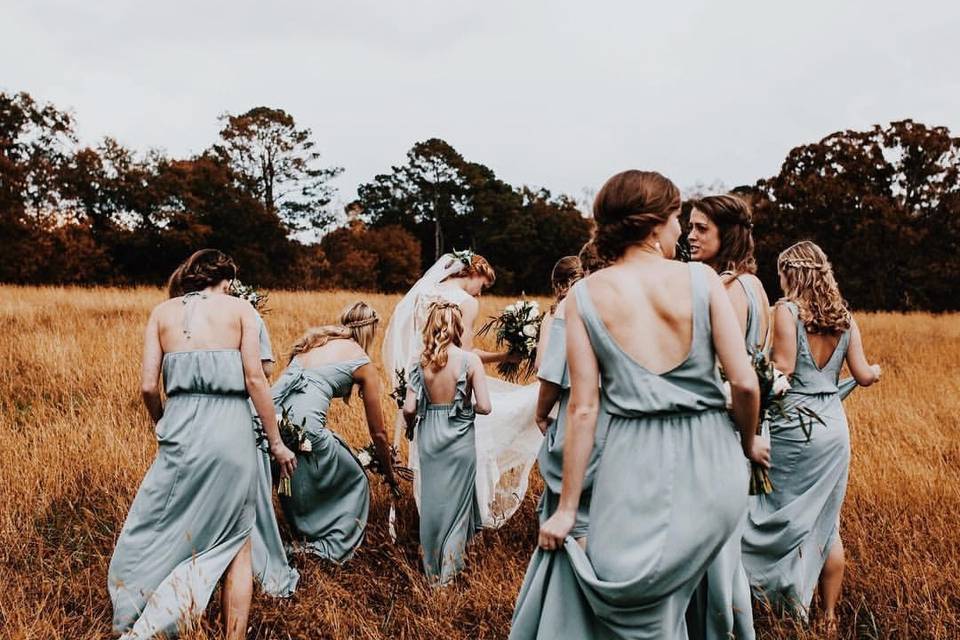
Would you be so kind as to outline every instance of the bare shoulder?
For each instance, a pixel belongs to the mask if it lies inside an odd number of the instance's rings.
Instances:
[[[483,364],[479,355],[472,351],[462,351],[463,355],[466,360],[467,368],[472,371],[483,370]]]

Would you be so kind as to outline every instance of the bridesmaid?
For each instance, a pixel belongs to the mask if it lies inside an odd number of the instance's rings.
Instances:
[[[766,294],[756,274],[751,210],[744,200],[732,194],[705,197],[691,202],[689,244],[692,260],[705,263],[720,275],[736,316],[749,353],[766,350],[769,330],[770,305]],[[727,640],[751,640],[755,638],[749,582],[742,561],[741,540],[746,517],[710,566],[691,602],[687,617],[690,639]]]
[[[563,447],[569,389],[569,374],[566,357],[565,330],[565,298],[571,287],[584,276],[579,257],[567,256],[559,260],[553,268],[551,280],[556,302],[543,321],[537,353],[540,385],[536,416],[537,425],[545,437],[537,459],[540,472],[544,480],[544,491],[537,506],[541,525],[557,508],[562,479]],[[598,456],[594,455],[584,485],[577,511],[576,522],[570,534],[585,547],[590,501],[589,485]],[[556,419],[549,416],[556,405],[557,409]],[[601,430],[598,430],[598,440],[602,439]]]
[[[423,332],[424,347],[419,360],[408,371],[408,388],[402,413],[408,425],[415,425],[422,478],[421,495],[420,534],[425,572],[432,585],[441,586],[448,584],[463,567],[463,556],[467,543],[482,526],[476,495],[476,446],[473,423],[476,414],[489,415],[491,407],[483,366],[479,354],[462,348],[463,316],[459,306],[450,302],[436,302],[430,306]]]
[[[264,424],[271,450],[285,477],[296,468],[296,459],[280,439],[261,364],[256,313],[248,304],[225,294],[236,273],[234,261],[219,251],[209,249],[196,252],[174,272],[169,285],[171,299],[153,308],[145,333],[142,390],[144,402],[157,430],[158,452],[138,491],[121,532],[108,570],[108,585],[113,606],[113,629],[124,638],[148,638],[162,633],[172,637],[202,613],[218,581],[223,577],[222,604],[227,639],[244,637],[252,593],[250,538],[255,516],[257,453],[251,425],[250,398]],[[167,402],[163,405],[158,380],[162,373]]]
[[[273,488],[270,455],[265,451],[261,451],[259,456],[258,485],[256,504],[256,523],[251,540],[252,567],[254,576],[266,594],[276,597],[289,597],[294,593],[299,582],[300,576],[299,572],[290,566],[280,533],[272,500]],[[275,359],[268,330],[261,316],[258,312],[260,357],[265,376],[269,377],[274,371]]]
[[[718,276],[704,266],[673,261],[679,234],[680,192],[672,182],[656,172],[627,171],[610,178],[595,199],[596,241],[599,252],[610,264],[573,286],[566,310],[566,338],[571,384],[562,486],[558,510],[541,526],[538,548],[528,568],[513,619],[510,638],[652,638],[680,640],[686,637],[685,611],[690,598],[714,557],[733,533],[746,508],[748,474],[741,450],[763,465],[770,457],[763,441],[755,437],[760,392],[734,314]],[[601,407],[609,414],[607,435],[593,487],[586,552],[567,536],[573,527]],[[738,444],[715,365],[718,356],[733,388],[733,412],[742,434]]]
[[[338,396],[348,401],[354,384],[359,386],[369,430],[381,467],[387,470],[386,480],[393,491],[397,492],[397,482],[393,474],[392,457],[380,407],[381,385],[378,371],[369,358],[368,351],[374,340],[379,319],[374,309],[363,302],[357,302],[345,309],[340,318],[340,324],[310,329],[293,346],[289,365],[272,389],[277,412],[288,411],[292,420],[299,425],[304,418],[312,450],[298,453],[299,464],[291,479],[291,495],[279,498],[286,519],[302,543],[299,549],[337,563],[348,561],[363,539],[369,510],[370,488],[365,471],[349,446],[327,426],[327,414],[332,400]]]
[[[858,326],[842,298],[827,257],[817,245],[806,240],[790,247],[779,255],[778,268],[783,296],[774,309],[773,361],[776,367],[791,377],[791,388],[783,399],[785,417],[776,417],[769,422],[773,457],[770,477],[776,491],[752,503],[743,543],[744,563],[756,597],[769,601],[776,608],[805,618],[819,579],[824,621],[829,628],[836,628],[836,606],[840,592],[844,566],[843,546],[839,536],[839,516],[847,484],[850,456],[849,432],[837,380],[845,361],[859,386],[868,386],[879,380],[881,367],[867,363]],[[809,438],[802,430],[794,410],[802,407],[815,411],[826,424],[814,423]]]

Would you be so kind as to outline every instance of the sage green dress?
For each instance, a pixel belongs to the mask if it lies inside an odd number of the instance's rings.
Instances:
[[[252,537],[252,562],[254,575],[264,592],[275,597],[287,597],[293,594],[296,589],[300,576],[298,571],[290,566],[280,533],[272,498],[273,489],[271,459],[266,442],[263,440],[258,458],[258,486],[256,506],[256,522]],[[268,332],[264,322],[258,313],[260,328],[259,336],[261,361],[275,361]],[[259,419],[254,409],[254,421],[262,431]]]
[[[717,555],[697,589],[691,601],[687,616],[689,639],[694,640],[753,640],[755,636],[750,586],[742,561],[741,541],[746,522],[746,512],[737,529]],[[762,331],[762,319],[763,311],[760,300],[751,284],[738,276],[736,280],[743,289],[747,302],[747,318],[745,336],[746,350],[752,354],[762,349],[766,341]],[[744,486],[744,493],[748,492],[748,486]],[[743,463],[749,467],[749,461]]]
[[[556,418],[549,427],[538,455],[538,468],[544,480],[544,490],[538,505],[539,520],[541,524],[555,512],[559,503],[559,496],[562,484],[563,448],[566,436],[567,408],[570,394],[569,369],[567,365],[566,352],[565,319],[553,318],[549,330],[549,335],[538,372],[538,379],[557,385],[561,389],[559,398]],[[598,420],[594,449],[585,476],[574,527],[570,535],[578,539],[587,535],[592,483],[606,431],[606,420]]]
[[[304,369],[295,358],[273,387],[273,396],[278,414],[287,409],[291,419],[299,425],[304,419],[312,449],[308,452],[297,452],[298,465],[291,479],[291,496],[280,496],[280,503],[285,517],[298,539],[296,548],[336,563],[343,563],[350,559],[363,539],[369,511],[370,489],[366,473],[350,447],[327,426],[327,414],[332,400],[337,397],[347,397],[352,389],[356,369],[369,363],[369,358],[363,358]]]
[[[474,431],[475,412],[468,391],[467,360],[463,357],[453,402],[446,404],[433,404],[426,388],[422,367],[417,363],[408,370],[408,383],[417,396],[417,442],[421,475],[420,535],[425,573],[433,586],[442,586],[450,582],[463,568],[463,557],[468,541],[483,527],[476,495],[476,443]]]
[[[590,296],[588,277],[571,288],[600,367],[602,404],[610,415],[605,442],[594,482],[585,552],[568,536],[561,551],[535,550],[517,601],[510,638],[514,640],[534,638],[565,640],[629,638],[633,639],[682,640],[687,636],[685,612],[694,591],[714,558],[735,530],[746,508],[748,473],[734,427],[727,412],[711,336],[709,286],[704,264],[690,263],[693,309],[693,335],[688,358],[668,372],[656,375],[636,362],[617,345],[599,316]]]
[[[189,625],[204,609],[218,581],[252,533],[256,511],[258,456],[239,349],[171,352],[163,356],[162,371],[167,398],[162,419],[156,424],[157,455],[138,490],[114,550],[108,573],[108,585],[113,607],[113,630],[124,638],[149,638],[161,633],[175,637],[181,625]]]
[[[796,322],[797,350],[795,371],[791,377],[791,388],[783,399],[785,417],[778,416],[769,421],[772,463],[769,477],[776,491],[766,496],[755,496],[751,503],[748,522],[743,541],[744,563],[756,598],[770,601],[775,608],[805,618],[825,560],[838,535],[839,516],[847,485],[850,457],[850,437],[838,380],[849,343],[849,330],[843,333],[831,357],[822,368],[816,365],[795,303],[786,302]],[[825,424],[814,423],[808,439],[794,411],[799,406],[815,411]]]

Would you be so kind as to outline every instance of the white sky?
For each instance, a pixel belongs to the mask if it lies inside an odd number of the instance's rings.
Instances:
[[[92,144],[107,134],[140,151],[156,146],[177,157],[199,152],[216,140],[219,114],[264,105],[283,108],[312,130],[326,161],[347,168],[337,183],[343,202],[353,197],[357,185],[401,162],[413,142],[436,136],[447,140],[468,159],[484,163],[511,184],[541,186],[578,197],[616,171],[628,168],[659,169],[682,187],[719,180],[731,187],[775,174],[789,149],[835,132],[908,117],[960,133],[960,2],[719,1],[709,2],[500,2],[353,0],[346,2],[182,2],[6,0],[0,7],[0,90],[25,91],[75,112],[82,142]]]

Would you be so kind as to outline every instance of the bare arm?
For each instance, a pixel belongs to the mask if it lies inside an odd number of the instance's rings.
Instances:
[[[768,444],[756,436],[759,419],[760,393],[758,380],[745,348],[743,334],[726,291],[718,278],[712,274],[708,276],[710,283],[710,307],[713,344],[718,359],[730,384],[732,400],[732,415],[741,433],[741,443],[745,456],[759,464],[769,466],[770,455]]]
[[[408,384],[402,412],[408,431],[414,426],[414,421],[417,414],[417,395],[412,387]]]
[[[141,379],[141,393],[144,404],[151,419],[155,425],[162,418],[163,412],[159,382],[161,371],[163,354],[159,336],[159,326],[156,314],[156,308],[149,317],[144,334],[144,346]]]
[[[865,354],[862,342],[862,337],[856,322],[851,320],[850,339],[846,355],[846,360],[851,373],[858,385],[866,387],[879,381],[881,373],[880,365],[870,365]]]
[[[468,363],[470,380],[474,398],[474,409],[477,414],[486,415],[490,413],[492,408],[486,377],[482,362],[477,354],[468,352],[464,352],[464,356],[469,358]]]
[[[247,392],[265,429],[271,453],[280,467],[282,477],[289,477],[296,467],[296,456],[282,442],[277,424],[275,410],[260,358],[259,325],[255,310],[244,302],[241,317],[241,355]]]
[[[385,479],[391,486],[395,486],[397,482],[393,472],[393,458],[383,418],[380,401],[381,389],[379,374],[376,368],[371,362],[358,368],[354,373],[354,379],[360,387],[364,405],[365,415],[372,441],[375,447],[381,468],[385,470]]]
[[[776,304],[774,314],[772,360],[775,367],[789,377],[795,371],[797,354],[797,337],[796,322],[787,304]]]
[[[557,384],[544,380],[540,380],[540,384],[535,419],[538,427],[542,433],[546,433],[553,421],[549,414],[559,399],[561,394],[562,388]]]
[[[575,522],[576,512],[582,491],[584,477],[593,447],[597,420],[599,413],[599,366],[574,299],[570,300],[566,315],[566,344],[571,382],[571,393],[568,406],[567,439],[564,447],[563,480],[558,509],[540,528],[538,544],[545,549],[559,548]]]

